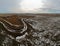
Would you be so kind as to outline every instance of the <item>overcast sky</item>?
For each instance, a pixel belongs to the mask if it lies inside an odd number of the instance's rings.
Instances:
[[[0,0],[0,13],[60,13],[60,0]]]

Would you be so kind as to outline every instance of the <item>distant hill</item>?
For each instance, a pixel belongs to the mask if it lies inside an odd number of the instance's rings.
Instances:
[[[35,16],[60,16],[60,14],[53,14],[55,13],[51,14],[47,13],[41,13],[37,14],[33,13],[35,14],[27,13],[19,14],[13,13],[15,14],[12,13],[10,14],[0,14],[1,17],[4,16],[2,17],[7,16],[18,16],[23,17],[21,16],[25,17],[28,16],[26,17],[30,16],[28,17]]]

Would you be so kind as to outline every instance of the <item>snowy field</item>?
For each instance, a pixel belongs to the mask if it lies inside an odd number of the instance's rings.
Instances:
[[[52,16],[36,16],[36,17],[30,19],[29,17],[28,19],[24,19],[24,22],[26,22],[26,25],[27,25],[27,32],[24,35],[21,36],[17,36],[15,40],[13,40],[13,38],[11,39],[9,38],[10,36],[8,34],[7,35],[4,35],[4,32],[2,32],[3,30],[1,29],[1,26],[0,26],[0,46],[60,46],[60,17],[56,16],[53,17]],[[32,26],[30,27],[30,26]],[[3,33],[1,34],[1,33]],[[28,25],[29,25],[29,26]],[[32,27],[32,28],[31,27]],[[27,34],[27,35],[26,35]],[[8,37],[9,36],[9,37]]]

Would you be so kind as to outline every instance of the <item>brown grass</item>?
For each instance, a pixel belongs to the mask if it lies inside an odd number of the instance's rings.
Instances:
[[[25,18],[34,18],[36,16],[53,16],[51,17],[56,16],[60,16],[60,14],[0,14],[0,17],[8,21],[13,24],[19,24],[17,25],[22,24],[20,20],[19,22],[18,19]]]

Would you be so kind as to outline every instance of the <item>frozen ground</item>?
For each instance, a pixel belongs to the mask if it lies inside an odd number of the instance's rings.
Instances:
[[[40,17],[38,16],[34,18],[31,19],[26,19],[25,21],[28,23],[33,27],[33,29],[31,27],[29,31],[31,31],[31,32],[29,32],[28,36],[24,37],[23,39],[20,39],[20,43],[17,42],[8,38],[8,37],[5,37],[4,35],[0,35],[0,46],[6,46],[7,45],[7,46],[60,46],[60,17],[55,16],[55,17],[51,17],[51,16],[40,16]],[[32,30],[32,31],[31,30]]]

